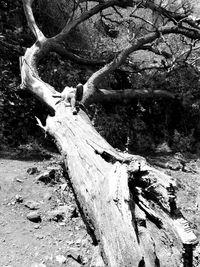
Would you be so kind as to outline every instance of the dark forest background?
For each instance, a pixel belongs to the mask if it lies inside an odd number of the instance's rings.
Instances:
[[[124,105],[95,105],[90,106],[89,114],[92,121],[98,131],[115,147],[137,153],[172,152],[186,152],[200,154],[200,69],[198,65],[199,50],[192,52],[189,60],[178,56],[187,45],[185,39],[171,36],[173,40],[170,48],[173,52],[176,59],[176,64],[168,66],[154,55],[142,51],[132,56],[131,64],[117,70],[102,85],[114,90],[118,90],[130,88],[135,89],[158,89],[165,90],[173,94],[173,98],[138,97],[130,103],[124,103]],[[19,57],[23,55],[26,48],[34,42],[34,38],[27,26],[21,1],[3,0],[0,3],[0,115],[0,148],[4,150],[7,146],[17,148],[29,146],[34,148],[45,147],[53,147],[53,143],[50,137],[45,135],[37,125],[36,116],[43,122],[50,111],[27,91],[20,89],[20,82]],[[80,27],[71,35],[70,44],[72,51],[77,51],[90,58],[112,53],[111,46],[119,36],[119,29],[104,21],[97,20],[92,25],[86,24]],[[43,80],[51,84],[60,92],[65,85],[74,86],[80,82],[84,83],[93,72],[97,70],[98,66],[81,65],[70,60],[66,61],[55,54],[51,54],[41,62],[39,72]],[[41,8],[45,1],[35,1],[34,10],[38,22],[47,36],[51,36],[60,31],[67,16],[67,9],[62,8],[62,13],[59,5],[54,1],[44,9]],[[138,32],[142,31],[141,25],[137,25]],[[57,1],[61,4],[70,4],[65,1]],[[101,37],[101,44],[98,42]]]

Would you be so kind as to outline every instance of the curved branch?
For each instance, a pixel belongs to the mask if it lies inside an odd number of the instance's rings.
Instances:
[[[157,47],[154,47],[150,45],[145,45],[140,49],[143,50],[147,50],[154,53],[155,54],[162,56],[166,58],[172,58],[172,54],[167,52],[168,51],[161,50]]]
[[[94,15],[107,8],[118,4],[119,6],[120,2],[119,0],[108,0],[110,1],[103,2],[99,2],[99,4],[87,11],[83,13],[76,19],[67,24],[66,25],[61,32],[57,35],[53,37],[52,38],[58,42],[60,42],[65,39],[65,38],[69,33],[72,30],[78,25],[88,19]]]
[[[51,50],[57,53],[61,56],[71,60],[76,63],[83,64],[83,65],[100,66],[104,65],[108,62],[105,60],[94,60],[81,57],[78,55],[71,52],[67,50],[61,45],[55,42],[52,42],[51,44],[52,48]],[[51,41],[51,40],[52,39],[48,40]]]
[[[128,56],[135,51],[141,49],[144,45],[152,42],[157,38],[160,36],[161,31],[163,35],[164,34],[170,33],[176,30],[176,26],[172,26],[170,27],[162,27],[158,33],[158,31],[150,33],[133,41],[133,43],[128,45],[112,62],[106,65],[102,68],[96,72],[90,77],[85,86],[87,89],[87,91],[84,97],[83,101],[86,103],[90,101],[90,98],[94,93],[97,89],[97,87],[99,83],[105,76],[109,74],[117,68],[123,63],[124,63]]]
[[[52,96],[57,93],[55,89],[48,84],[42,81],[38,75],[36,65],[38,49],[39,49],[37,45],[35,43],[31,48],[27,50],[24,56],[20,58],[20,65],[22,82],[21,83],[21,88],[27,88],[41,100],[51,108],[51,109],[56,110],[56,104],[57,100]]]
[[[164,90],[156,90],[152,91],[147,89],[137,90],[130,89],[122,90],[111,90],[99,89],[94,95],[94,101],[97,103],[118,103],[125,104],[130,103],[133,99],[140,98],[168,98],[173,99],[175,98],[174,94],[168,91]]]
[[[56,108],[57,99],[52,96],[57,92],[51,86],[41,80],[38,75],[36,65],[40,58],[53,49],[52,39],[43,40],[39,39],[31,48],[27,49],[25,55],[21,60],[22,86],[26,86],[49,106],[57,111],[55,117],[48,117],[45,128],[38,120],[39,125],[54,137],[63,155],[73,187],[77,195],[85,216],[88,221],[92,231],[95,231],[96,240],[101,246],[104,259],[106,265],[112,267],[151,266],[160,266],[160,258],[164,266],[180,266],[181,236],[184,243],[191,246],[197,240],[195,235],[188,233],[188,227],[184,229],[185,222],[182,218],[177,222],[178,211],[176,207],[174,191],[175,183],[171,178],[150,167],[143,159],[118,152],[106,142],[87,121],[80,116],[74,117],[72,112],[68,110],[66,106],[61,104],[60,108]],[[138,49],[143,45],[154,40],[160,33],[154,33],[138,40],[117,56],[115,60],[103,68],[102,77],[111,70],[107,66],[114,69],[124,61],[130,53]],[[107,98],[116,93],[103,90],[95,93],[106,95]],[[122,93],[127,97],[134,93],[129,90]],[[163,255],[163,235],[165,238],[165,250]],[[153,94],[162,95],[160,90],[156,90]],[[175,248],[172,252],[172,240]],[[150,93],[144,91],[143,95]],[[119,95],[114,97],[119,100]],[[31,5],[32,1],[26,2]],[[98,79],[94,74],[93,78]]]
[[[125,62],[125,61],[130,54],[138,50],[140,50],[144,48],[146,44],[150,44],[162,35],[171,34],[169,33],[181,34],[192,39],[200,39],[200,31],[196,31],[198,30],[184,28],[177,25],[173,26],[165,26],[160,28],[159,31],[154,31],[156,32],[149,33],[133,41],[133,43],[128,45],[125,49],[121,51],[112,62],[106,65],[102,68],[96,72],[90,77],[85,85],[85,93],[83,101],[84,103],[88,103],[93,100],[93,95],[97,89],[98,85],[100,82],[102,80],[109,74]]]
[[[32,9],[32,2],[33,4],[34,0],[22,0],[23,4],[24,10],[28,24],[32,32],[35,36],[37,41],[41,42],[42,41],[46,39],[44,35],[39,28],[36,23],[35,20]]]

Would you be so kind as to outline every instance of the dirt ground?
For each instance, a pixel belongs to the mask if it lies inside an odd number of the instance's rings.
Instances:
[[[62,161],[60,155],[54,155],[51,159],[45,160],[21,156],[9,151],[6,153],[0,153],[0,267],[49,267],[66,266],[70,267],[91,266],[91,261],[94,261],[95,248],[80,215],[71,189],[67,181],[63,175]],[[190,223],[196,235],[200,238],[200,173],[186,173],[182,171],[175,171],[162,169],[163,171],[172,176],[177,182],[178,187],[177,196],[177,202],[183,214]],[[194,267],[200,266],[200,252],[199,244],[194,252]],[[43,179],[40,180],[40,175],[51,172],[53,169],[55,172],[54,179],[50,181]]]
[[[3,267],[43,267],[66,266],[70,267],[87,266],[91,259],[93,252],[92,240],[87,233],[86,228],[77,210],[76,204],[71,190],[65,180],[59,172],[60,160],[59,155],[50,160],[37,161],[37,160],[11,159],[8,152],[7,155],[1,155],[0,160],[0,245],[0,266]],[[53,168],[58,168],[56,181],[53,183],[45,183],[37,180],[38,174]],[[30,216],[30,213],[35,216],[39,215],[39,220],[33,221],[35,219]],[[36,173],[30,175],[31,171]]]

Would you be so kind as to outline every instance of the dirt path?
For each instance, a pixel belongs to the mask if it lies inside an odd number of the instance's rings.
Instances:
[[[36,180],[38,173],[32,174],[27,173],[28,169],[35,167],[41,172],[59,166],[57,159],[45,161],[32,161],[14,160],[7,158],[0,158],[0,254],[0,266],[3,267],[43,267],[66,266],[70,267],[87,266],[91,257],[93,248],[91,238],[87,233],[84,225],[77,211],[73,195],[62,176],[58,177],[56,182],[52,185],[51,183],[45,184]],[[30,212],[39,213],[42,222],[34,222],[26,217]]]
[[[92,241],[80,216],[75,202],[73,194],[63,175],[63,170],[60,164],[61,160],[59,156],[55,156],[50,160],[23,160],[18,157],[14,159],[10,159],[10,153],[3,155],[0,152],[0,267],[57,267],[61,266],[76,267],[84,266],[87,267],[102,266],[94,263],[97,257]],[[173,176],[176,181],[178,186],[177,196],[177,203],[186,218],[190,223],[199,239],[200,237],[200,174],[187,173],[162,169],[165,172]],[[199,244],[194,252],[194,267],[200,267],[200,246]],[[39,181],[38,177],[46,172],[49,173],[53,170],[55,171],[54,179]],[[33,222],[30,215],[33,212],[39,216],[39,221]],[[29,220],[26,216],[29,215]]]

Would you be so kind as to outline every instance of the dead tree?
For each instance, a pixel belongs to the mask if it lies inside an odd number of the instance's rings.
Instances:
[[[39,121],[39,124],[44,130],[54,137],[57,145],[63,157],[74,190],[85,218],[94,238],[95,243],[99,246],[102,258],[102,266],[116,267],[157,266],[175,267],[180,266],[184,261],[182,253],[183,245],[191,247],[196,242],[196,238],[176,206],[175,183],[172,178],[148,165],[144,158],[137,156],[118,152],[101,137],[91,124],[84,107],[94,102],[115,102],[134,98],[139,94],[145,96],[158,96],[174,97],[171,93],[158,90],[150,93],[146,90],[136,91],[130,89],[116,92],[98,88],[99,82],[124,62],[130,54],[139,49],[145,49],[145,45],[150,44],[161,36],[171,33],[182,34],[194,39],[200,38],[200,32],[198,27],[192,19],[171,13],[159,6],[154,5],[152,1],[144,1],[143,5],[164,15],[172,22],[133,40],[110,62],[93,74],[83,86],[83,94],[78,100],[76,88],[65,88],[65,92],[60,94],[53,87],[41,80],[37,71],[37,65],[42,57],[52,51],[59,53],[68,57],[74,57],[62,45],[62,41],[67,39],[68,35],[77,25],[101,11],[109,7],[125,6],[135,7],[140,1],[126,1],[119,0],[97,1],[93,7],[75,19],[68,22],[59,35],[47,39],[36,24],[32,10],[33,0],[23,0],[24,9],[29,26],[36,38],[36,42],[26,50],[25,55],[20,59],[22,80],[21,88],[26,88],[54,111],[54,116],[48,116],[45,127]],[[77,112],[73,112],[71,106],[71,98],[78,107]]]

